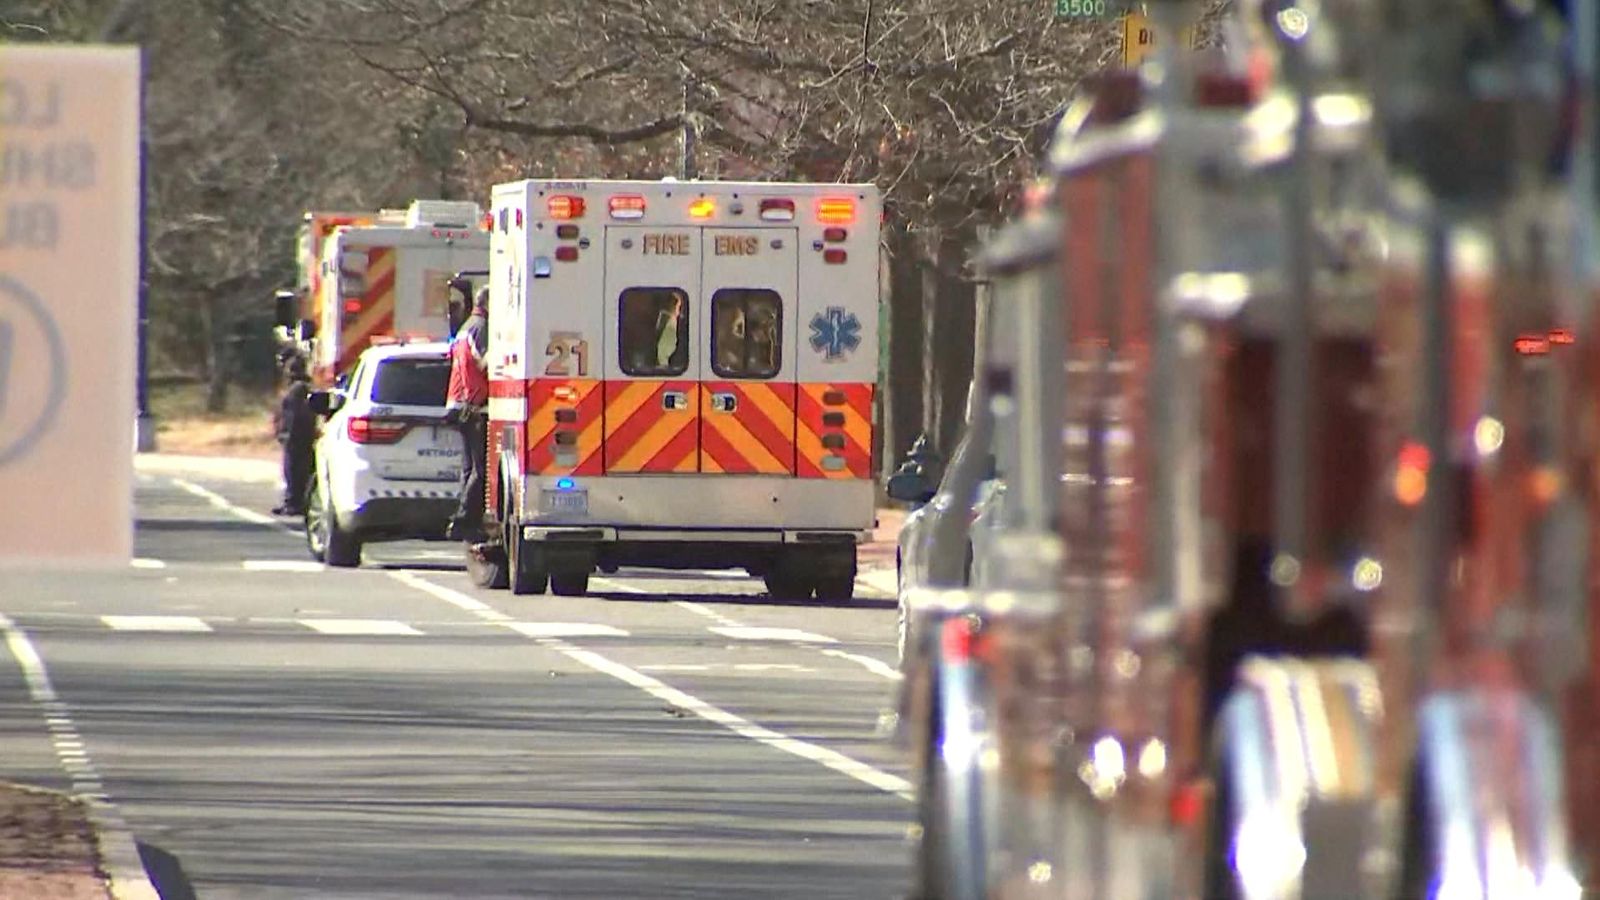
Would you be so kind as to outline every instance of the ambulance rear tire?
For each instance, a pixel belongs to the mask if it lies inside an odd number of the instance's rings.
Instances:
[[[819,601],[828,602],[847,603],[853,600],[855,584],[853,577],[845,575],[820,576],[816,582],[816,597]]]
[[[774,599],[783,600],[804,600],[809,598],[812,592],[812,585],[805,579],[787,570],[781,565],[775,569],[764,574],[763,579],[769,595]]]
[[[567,570],[569,571],[552,571],[549,576],[550,589],[553,594],[560,596],[582,596],[587,594],[590,575],[589,571]]]
[[[548,569],[544,564],[544,555],[541,549],[510,533],[516,529],[508,529],[506,544],[508,548],[508,582],[512,595],[529,595],[545,593],[550,579]]]

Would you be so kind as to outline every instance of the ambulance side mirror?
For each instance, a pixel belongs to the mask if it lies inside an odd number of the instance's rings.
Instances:
[[[889,478],[886,490],[890,498],[900,502],[918,505],[926,504],[935,496],[937,488],[920,468],[903,467]]]
[[[324,417],[330,416],[343,406],[345,398],[340,394],[328,391],[315,391],[308,396],[308,405],[315,414]]]
[[[275,324],[287,329],[292,328],[295,323],[297,311],[297,295],[291,291],[277,291],[274,295]]]

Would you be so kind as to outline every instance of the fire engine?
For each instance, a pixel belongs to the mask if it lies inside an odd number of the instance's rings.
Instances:
[[[528,592],[583,593],[592,570],[631,565],[665,568],[742,568],[763,578],[773,596],[843,601],[853,597],[857,544],[869,538],[874,519],[873,446],[878,349],[880,197],[873,185],[765,183],[528,180],[496,186],[492,196],[487,513],[494,539],[469,558],[480,581]]]
[[[310,362],[314,382],[321,387],[336,383],[376,336],[396,334],[416,338],[442,339],[448,336],[448,309],[452,278],[464,271],[483,270],[490,240],[480,221],[480,207],[474,202],[416,200],[404,211],[384,210],[369,222],[340,223],[337,218],[308,219],[309,237],[302,233],[302,253],[317,252],[314,270],[302,279],[308,301],[298,336]]]

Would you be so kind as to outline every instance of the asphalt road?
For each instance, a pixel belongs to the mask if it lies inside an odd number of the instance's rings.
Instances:
[[[592,580],[589,598],[520,597],[471,587],[452,544],[374,545],[360,570],[327,570],[311,563],[300,534],[269,519],[272,486],[217,476],[140,473],[134,568],[90,574],[0,572],[0,612],[9,619],[0,664],[0,777],[97,796],[133,834],[169,899],[189,885],[199,897],[899,898],[909,883],[907,774],[897,751],[877,734],[878,717],[893,699],[894,603],[883,595],[845,607],[774,603],[757,581],[727,573],[626,572]]]

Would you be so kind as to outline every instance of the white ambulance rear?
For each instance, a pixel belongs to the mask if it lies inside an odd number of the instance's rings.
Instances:
[[[541,590],[547,577],[556,593],[582,593],[591,570],[630,565],[669,568],[742,568],[764,577],[773,595],[843,600],[852,596],[858,543],[870,535],[874,512],[872,457],[878,341],[880,199],[873,185],[532,180],[495,187],[492,200],[489,515],[501,523],[511,587],[521,592]]]

